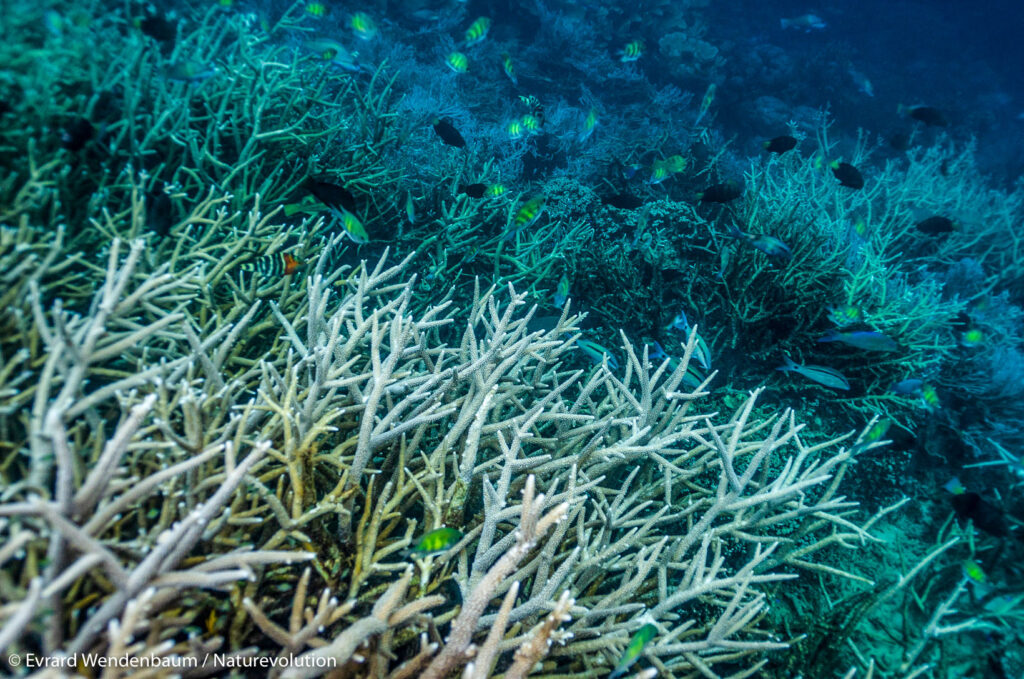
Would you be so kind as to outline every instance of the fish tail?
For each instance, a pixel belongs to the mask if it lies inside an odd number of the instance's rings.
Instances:
[[[833,342],[838,340],[839,335],[837,331],[833,329],[828,331],[824,336],[818,339],[818,342]]]
[[[794,371],[800,367],[796,364],[788,355],[784,357],[785,364],[781,366],[775,368],[780,371]]]

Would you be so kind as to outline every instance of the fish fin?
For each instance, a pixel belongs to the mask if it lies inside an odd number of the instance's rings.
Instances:
[[[784,357],[785,364],[782,366],[775,368],[780,371],[794,371],[800,367],[796,364],[788,355]]]

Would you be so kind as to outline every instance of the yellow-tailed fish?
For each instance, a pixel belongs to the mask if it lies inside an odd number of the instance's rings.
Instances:
[[[640,628],[633,636],[615,668],[607,679],[616,679],[624,675],[629,668],[636,662],[647,645],[657,635],[657,629],[655,625],[648,623]]]
[[[357,37],[362,40],[367,41],[371,40],[377,36],[377,28],[375,23],[370,16],[362,12],[355,12],[350,19],[350,26]]]
[[[531,198],[524,203],[522,205],[516,213],[513,219],[513,225],[516,230],[526,229],[533,225],[537,220],[542,212],[545,204],[546,198],[542,194]]]
[[[446,59],[446,63],[449,68],[456,73],[460,74],[465,73],[468,69],[468,59],[466,55],[457,51],[450,53]]]
[[[467,30],[465,36],[465,46],[468,47],[475,45],[483,41],[487,37],[491,24],[491,19],[484,17],[480,17],[473,22]]]
[[[369,241],[368,233],[358,218],[349,211],[343,209],[339,209],[334,212],[338,217],[341,224],[346,233],[352,241],[358,244],[363,244]]]
[[[326,4],[315,0],[306,4],[305,9],[306,13],[316,18],[321,18],[325,16],[327,12]]]
[[[623,63],[636,61],[644,54],[644,42],[638,39],[630,42],[623,48],[620,59]]]
[[[514,66],[511,55],[507,52],[502,55],[502,66],[504,71],[507,76],[514,84],[518,85],[518,82]]]
[[[463,533],[455,529],[447,527],[442,527],[429,532],[422,536],[409,551],[412,554],[423,556],[443,552],[449,549],[458,543],[463,537]]]
[[[582,129],[580,136],[580,141],[583,141],[589,138],[593,133],[598,122],[598,112],[596,108],[591,108],[583,122]]]

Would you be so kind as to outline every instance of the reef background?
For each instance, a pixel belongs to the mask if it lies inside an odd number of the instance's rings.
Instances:
[[[10,654],[61,659],[92,652],[118,665],[101,670],[86,662],[38,671],[41,676],[126,676],[212,673],[187,663],[208,654],[276,660],[271,676],[607,676],[613,667],[644,677],[1024,677],[1020,530],[1024,417],[1024,251],[1020,100],[998,46],[1020,15],[997,8],[946,16],[939,5],[886,4],[886,27],[835,2],[814,9],[827,26],[805,32],[778,24],[808,11],[795,3],[636,2],[628,6],[573,3],[193,3],[13,2],[3,3],[0,75],[0,642],[9,673],[29,674]],[[899,350],[873,351],[821,340],[830,330],[884,333]],[[841,372],[850,389],[836,389],[777,368],[787,359]],[[897,104],[936,106],[949,124],[930,127],[897,112]],[[345,211],[310,196],[311,180],[351,194]],[[835,160],[859,167],[863,188],[842,187],[829,166]],[[443,526],[460,536],[432,551],[417,540]],[[467,140],[464,148],[447,145],[434,129],[445,118]],[[465,31],[480,16],[493,20],[485,39],[467,46]],[[797,148],[768,154],[762,142],[788,133]],[[940,215],[956,227],[931,234],[918,225]],[[364,224],[369,242],[352,242],[345,218]],[[622,61],[627,43],[643,41],[640,59]],[[737,196],[714,202],[714,186],[738,187]],[[852,70],[872,80],[874,97],[858,89]],[[456,50],[468,56],[465,73],[448,67]],[[649,624],[657,631],[646,644],[630,643]],[[784,258],[754,243],[783,242]],[[532,115],[540,128],[510,135]]]

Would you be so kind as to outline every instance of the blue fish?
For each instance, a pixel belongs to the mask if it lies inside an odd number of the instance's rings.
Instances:
[[[857,348],[870,351],[893,352],[899,351],[899,345],[891,338],[877,331],[843,331],[831,330],[817,341],[822,342],[839,342]]]
[[[670,358],[657,340],[653,340],[647,344],[649,350],[648,355],[650,361],[662,361]]]
[[[800,374],[806,378],[823,385],[831,388],[845,391],[850,389],[850,385],[846,377],[838,371],[825,366],[813,365],[801,365],[794,362],[787,356],[785,359],[786,363],[782,366],[778,367],[777,370],[794,372]]]
[[[688,335],[691,328],[684,310],[681,310],[667,329],[670,330],[678,330]]]
[[[911,396],[920,394],[924,384],[922,379],[910,378],[896,383],[890,388],[892,392],[900,395]]]

